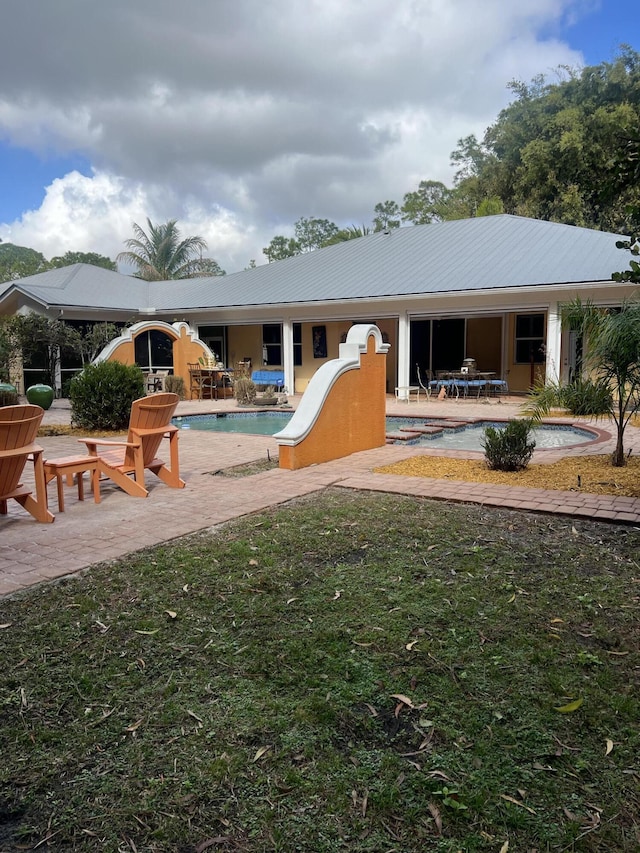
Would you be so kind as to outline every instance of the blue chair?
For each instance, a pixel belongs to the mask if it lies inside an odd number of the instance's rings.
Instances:
[[[265,369],[252,371],[251,378],[255,385],[264,386],[272,385],[276,391],[284,388],[284,371],[280,370],[274,370]]]
[[[448,395],[451,396],[455,393],[456,399],[460,397],[458,382],[457,380],[449,375],[447,371],[443,371],[439,376],[437,375],[434,381],[439,392],[442,387],[446,390]]]
[[[465,376],[456,376],[453,381],[455,385],[457,395],[458,399],[461,394],[464,398],[468,395],[469,385],[469,379]]]
[[[481,393],[486,390],[486,380],[482,378],[477,378],[470,374],[471,378],[467,382],[467,394],[472,391],[476,391],[476,397],[479,398]]]
[[[502,378],[498,379],[489,379],[487,383],[488,387],[492,394],[497,396],[503,394],[508,395],[509,391],[508,384],[506,378]]]

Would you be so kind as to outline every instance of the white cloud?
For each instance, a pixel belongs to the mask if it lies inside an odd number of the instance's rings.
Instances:
[[[245,254],[254,241],[254,254],[262,248],[252,231],[242,226],[230,211],[212,207],[206,209],[193,199],[168,199],[164,188],[132,183],[103,172],[87,177],[77,172],[73,172],[55,181],[47,189],[44,201],[38,210],[26,212],[19,220],[7,225],[0,225],[0,240],[35,248],[49,258],[70,251],[98,252],[114,259],[118,253],[125,250],[124,241],[133,235],[132,223],[136,222],[146,229],[146,217],[157,223],[176,217],[182,235],[198,234],[207,240],[210,250],[208,254],[218,259],[222,266],[233,262],[233,271],[249,264],[250,256]],[[179,208],[180,216],[167,218],[160,210]]]
[[[53,150],[83,155],[95,168],[91,178],[71,173],[50,184],[41,208],[0,229],[0,236],[40,249],[48,256],[71,249],[97,251],[114,257],[131,234],[131,222],[178,220],[183,233],[199,233],[209,241],[211,253],[229,271],[244,267],[252,257],[263,263],[262,247],[299,217],[313,215],[344,223],[371,223],[375,203],[391,198],[398,201],[423,178],[451,181],[449,157],[459,138],[475,133],[480,137],[508,100],[506,85],[511,79],[528,80],[561,64],[578,65],[581,57],[556,39],[540,40],[537,32],[590,5],[590,0],[376,0],[270,0],[219,0],[215,3],[186,0],[177,5],[166,0],[67,0],[62,6],[46,0],[5,0],[0,38],[0,138],[32,150]]]

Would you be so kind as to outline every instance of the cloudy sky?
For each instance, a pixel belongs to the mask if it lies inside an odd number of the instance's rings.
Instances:
[[[177,221],[183,235],[199,234],[208,241],[210,254],[230,273],[266,260],[261,251],[275,234],[291,234],[293,223],[302,216],[327,218],[340,225],[371,224],[375,203],[389,199],[399,201],[424,178],[453,183],[449,155],[459,139],[474,132],[479,138],[509,100],[508,81],[552,73],[560,64],[576,67],[612,60],[622,41],[640,50],[636,0],[180,0],[0,0],[0,240],[38,249],[48,258],[68,250],[93,251],[115,258],[132,232],[131,223]]]

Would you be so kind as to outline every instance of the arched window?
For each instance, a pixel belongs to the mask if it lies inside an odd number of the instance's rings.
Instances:
[[[173,339],[165,333],[155,328],[137,335],[134,342],[136,363],[144,370],[173,368]]]

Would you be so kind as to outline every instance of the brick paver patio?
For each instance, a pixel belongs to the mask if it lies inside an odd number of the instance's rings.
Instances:
[[[223,523],[332,486],[353,489],[382,491],[438,500],[474,503],[490,506],[640,525],[640,499],[408,477],[374,474],[373,468],[432,450],[391,445],[297,471],[273,469],[245,478],[222,478],[215,473],[229,467],[278,455],[277,443],[270,437],[185,430],[180,435],[181,473],[188,487],[174,491],[149,474],[150,496],[146,499],[132,498],[109,483],[102,484],[102,503],[95,505],[90,495],[81,503],[74,488],[65,490],[65,513],[57,514],[54,524],[38,524],[12,500],[7,516],[0,516],[0,596],[12,594],[26,587],[79,572],[98,562],[113,560],[132,552]],[[387,414],[418,414],[428,416],[495,419],[517,415],[521,401],[446,401],[398,402],[389,397]],[[53,436],[40,439],[47,458],[77,454],[80,446],[73,436]],[[611,452],[614,439],[606,436],[601,443],[572,450],[536,452],[535,460],[551,461],[568,452],[582,454]],[[198,401],[180,403],[179,414],[203,413],[236,406],[233,400],[216,402]],[[45,415],[45,424],[69,423],[69,411],[66,401],[57,401]],[[627,446],[634,454],[640,452],[640,429],[628,428]],[[50,493],[50,507],[56,512],[54,489]],[[610,431],[608,424],[590,422]],[[27,471],[23,482],[30,482]]]

